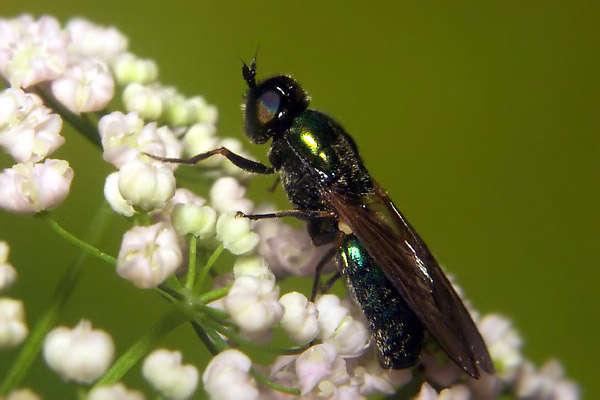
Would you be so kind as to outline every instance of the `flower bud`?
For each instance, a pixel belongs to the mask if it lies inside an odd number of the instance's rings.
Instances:
[[[123,197],[120,192],[118,186],[119,172],[113,172],[107,176],[105,183],[104,190],[104,194],[105,198],[113,210],[118,213],[127,217],[132,216],[135,212],[134,208],[130,205],[127,202]]]
[[[252,209],[253,205],[252,201],[244,197],[246,193],[246,187],[240,184],[239,181],[232,177],[224,177],[216,180],[210,190],[210,197],[213,208],[219,212],[241,211],[248,214]]]
[[[122,85],[132,83],[134,82],[144,84],[155,80],[158,76],[158,67],[155,61],[148,59],[142,59],[131,53],[122,53],[113,61],[112,66],[117,81]]]
[[[123,165],[119,170],[118,185],[119,191],[128,204],[149,211],[160,208],[172,197],[175,191],[176,181],[172,170],[165,166],[157,164],[148,164],[139,160],[134,160]]]
[[[25,323],[23,303],[18,300],[7,298],[0,298],[0,348],[11,347],[15,346],[23,342],[29,332]]]
[[[311,302],[302,294],[297,292],[292,292],[286,294],[279,299],[280,304],[284,306],[284,313],[280,323],[284,330],[288,333],[289,337],[297,343],[309,343],[319,334],[319,325],[317,321],[317,310],[315,304]]]
[[[128,390],[123,383],[117,383],[113,385],[101,386],[93,389],[87,394],[86,400],[144,400],[144,396],[141,392],[134,390]]]
[[[175,351],[172,352],[165,349],[160,349],[152,352],[144,361],[142,369],[142,373],[145,379],[157,390],[168,399],[181,400],[191,397],[196,389],[198,382],[198,371],[194,365],[181,365],[182,357],[181,352]]]
[[[31,164],[16,164],[12,168],[3,170],[0,174],[0,207],[11,212],[23,214],[29,214],[58,207],[68,195],[73,177],[73,171],[69,166],[68,161],[47,159],[43,163]]]
[[[215,226],[217,218],[217,214],[215,210],[208,206],[197,206],[193,204],[176,204],[173,209],[171,220],[174,227],[179,235],[185,235],[190,233],[202,240],[210,238],[215,235]]]
[[[340,305],[340,301],[338,297],[333,295],[324,295],[317,300],[316,305],[318,312],[318,319],[320,330],[319,336],[324,342],[333,344],[336,348],[339,354],[348,357],[352,357],[360,355],[368,345],[370,340],[369,331],[365,324],[353,318],[348,309]]]
[[[93,330],[90,321],[82,320],[75,328],[59,327],[52,330],[45,338],[43,349],[44,357],[48,365],[66,380],[89,384],[100,378],[107,370],[113,360],[114,350],[114,344],[109,334],[101,330]]]
[[[183,138],[184,151],[186,155],[191,156],[209,151],[219,147],[219,140],[216,136],[216,129],[214,125],[202,123],[196,123],[187,130]],[[216,167],[223,161],[216,157],[212,157],[203,161],[202,162],[201,166],[212,167]]]
[[[479,330],[486,343],[495,366],[497,376],[507,381],[513,380],[521,368],[524,359],[520,351],[523,341],[512,325],[511,321],[497,314],[488,314],[482,318],[478,325]]]
[[[127,86],[123,92],[123,99],[126,110],[130,112],[136,112],[143,118],[147,120],[157,120],[163,111],[163,106],[160,94],[155,90],[150,87],[137,83],[132,83]]]
[[[52,82],[51,90],[54,97],[68,109],[73,113],[78,114],[84,112],[98,111],[104,109],[113,97],[114,93],[114,80],[106,64],[98,59],[81,59],[78,63],[71,65],[62,76]]]
[[[243,276],[251,276],[259,279],[275,281],[275,276],[269,269],[264,259],[257,255],[249,255],[237,257],[233,267],[233,274],[236,279]]]
[[[161,223],[149,226],[136,226],[124,234],[117,261],[117,273],[124,278],[130,280],[139,288],[152,288],[157,286],[175,272],[182,262],[183,256],[178,244],[178,238],[174,230],[169,225]]]
[[[256,387],[256,382],[248,374],[252,364],[249,358],[244,354],[237,350],[225,350],[214,357],[207,366],[202,376],[204,388],[209,395],[211,399],[228,400],[255,400],[259,399],[259,392]]]
[[[279,293],[279,289],[275,284],[274,280],[266,280],[260,279],[250,276],[243,276],[234,280],[233,284],[224,301],[226,311],[230,314],[231,318],[243,331],[250,332],[261,332],[266,331],[273,327],[281,319],[283,312],[283,307],[278,301]]]
[[[221,214],[217,221],[216,228],[217,238],[222,242],[224,247],[234,254],[239,255],[247,253],[254,249],[259,240],[259,236],[250,229],[250,220],[247,218],[239,218],[233,213]]]
[[[88,57],[98,57],[105,61],[110,61],[126,50],[128,43],[128,39],[119,31],[113,27],[105,27],[94,24],[89,21],[82,18],[74,18],[69,21],[66,26],[66,30],[70,33],[71,41],[69,47],[70,53]]]
[[[0,291],[4,290],[10,287],[15,281],[17,277],[17,274],[14,268],[8,261],[9,248],[8,244],[4,241],[0,241]]]

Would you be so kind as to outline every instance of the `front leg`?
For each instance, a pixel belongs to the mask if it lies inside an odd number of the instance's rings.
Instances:
[[[276,172],[275,167],[270,167],[258,162],[248,159],[237,154],[224,147],[222,147],[203,153],[199,154],[187,159],[171,158],[161,157],[146,153],[144,154],[154,159],[164,162],[176,163],[193,165],[214,155],[218,154],[225,157],[239,168],[251,173],[262,174],[272,174]]]

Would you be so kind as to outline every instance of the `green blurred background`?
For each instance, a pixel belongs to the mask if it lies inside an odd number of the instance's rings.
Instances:
[[[242,137],[240,103],[244,88],[237,56],[249,60],[259,45],[258,70],[260,77],[286,72],[297,78],[313,96],[312,106],[330,113],[353,135],[372,174],[383,184],[447,269],[452,272],[481,312],[498,311],[512,318],[525,339],[524,353],[538,364],[557,356],[565,365],[568,376],[580,382],[588,399],[600,391],[599,353],[599,217],[600,5],[599,1],[400,1],[378,2],[322,1],[285,2],[97,1],[5,1],[0,2],[0,16],[11,17],[21,13],[52,14],[64,22],[74,16],[83,16],[100,24],[115,25],[129,37],[132,52],[158,61],[161,80],[188,95],[202,94],[220,109],[220,135]],[[83,317],[113,334],[120,352],[152,325],[167,305],[153,292],[138,291],[99,262],[91,260],[61,322],[72,325]],[[0,213],[0,239],[9,240],[20,279],[8,295],[24,299],[30,325],[37,320],[63,271],[78,257],[71,247],[51,233],[41,221]],[[103,182],[111,168],[101,161],[99,151],[67,129],[67,143],[57,155],[70,161],[76,173],[71,195],[55,217],[73,232],[83,235],[102,196]],[[207,356],[190,329],[184,326],[168,337],[165,346],[184,349],[186,360],[202,366]],[[50,398],[62,398],[60,380],[39,360],[24,383]],[[115,216],[113,233],[99,245],[115,255],[125,223]],[[1,351],[0,375],[4,374],[17,351]],[[127,383],[147,391],[137,368],[128,375]],[[264,159],[265,147],[246,145],[257,157]],[[1,167],[11,166],[5,156]]]

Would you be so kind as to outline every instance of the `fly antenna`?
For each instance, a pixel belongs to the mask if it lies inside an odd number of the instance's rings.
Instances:
[[[238,57],[243,64],[242,70],[242,74],[245,81],[246,81],[249,88],[253,88],[256,87],[256,53],[249,66],[238,55]]]

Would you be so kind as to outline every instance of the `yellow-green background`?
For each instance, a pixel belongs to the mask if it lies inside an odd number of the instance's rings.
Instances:
[[[131,51],[159,62],[161,81],[174,85],[187,95],[201,94],[220,108],[220,134],[242,138],[239,104],[244,88],[237,56],[249,60],[259,45],[258,74],[288,73],[300,80],[313,97],[312,106],[330,113],[353,135],[372,174],[384,185],[427,242],[442,264],[454,273],[476,306],[484,312],[497,311],[511,317],[526,340],[523,352],[538,363],[555,356],[565,364],[568,376],[580,382],[587,398],[595,398],[600,389],[599,358],[599,206],[600,24],[599,1],[516,1],[391,1],[387,2],[311,1],[292,2],[274,1],[213,2],[187,1],[4,1],[0,3],[0,15],[7,17],[25,12],[56,15],[62,22],[78,14],[101,24],[115,25],[129,37]],[[61,322],[72,325],[83,317],[114,334],[120,352],[150,326],[165,306],[155,293],[136,290],[99,262],[91,260]],[[49,232],[41,221],[0,213],[0,239],[9,240],[20,280],[8,294],[24,299],[29,323],[35,323],[63,270],[77,258],[71,247]],[[55,216],[68,228],[82,235],[102,195],[103,179],[112,169],[100,160],[99,151],[67,129],[67,143],[57,155],[69,159],[76,172],[71,195]],[[61,398],[59,379],[38,360],[25,383],[51,398]],[[166,346],[184,348],[187,360],[201,366],[206,355],[188,326],[169,336]],[[115,255],[124,225],[116,218],[113,233],[100,244]],[[0,352],[0,374],[4,374],[16,351]],[[135,368],[127,379],[133,387],[147,389]],[[254,154],[264,158],[265,147],[247,145]],[[5,156],[2,167],[11,165]]]

